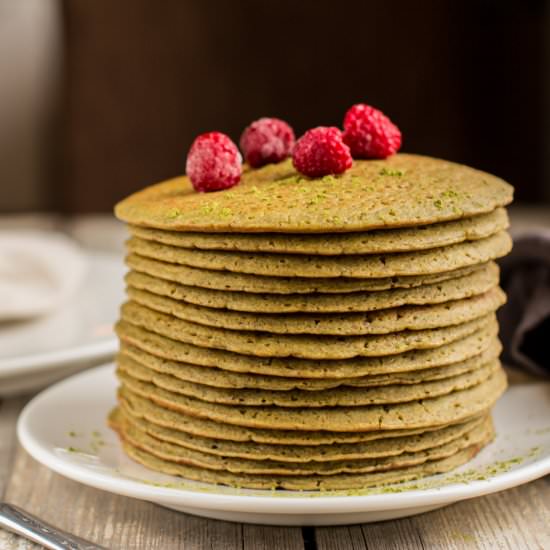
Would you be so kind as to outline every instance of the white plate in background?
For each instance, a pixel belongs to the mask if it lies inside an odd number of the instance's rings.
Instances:
[[[79,289],[69,301],[56,312],[34,320],[0,323],[0,397],[39,389],[79,368],[108,360],[116,351],[118,345],[112,328],[118,317],[120,306],[124,299],[124,278],[125,269],[121,257],[113,254],[92,253],[87,256],[88,271]]]
[[[106,425],[106,416],[114,405],[117,384],[112,363],[78,374],[46,390],[27,405],[19,419],[18,434],[21,443],[36,460],[62,475],[90,486],[117,494],[149,501],[177,510],[201,516],[232,521],[278,525],[336,525],[369,522],[408,516],[439,508],[462,500],[492,493],[516,486],[550,473],[550,382],[512,386],[499,401],[493,413],[497,432],[496,440],[469,463],[451,472],[381,489],[356,490],[352,496],[346,493],[242,490],[189,481],[153,472],[132,461],[124,455],[116,436]]]

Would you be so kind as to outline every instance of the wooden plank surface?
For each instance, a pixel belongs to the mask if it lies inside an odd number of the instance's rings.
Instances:
[[[7,400],[0,400],[0,501],[5,499],[6,486],[11,478],[16,452],[16,433],[15,433],[17,417],[27,400],[26,398],[16,398]],[[40,546],[27,542],[12,534],[0,529],[0,550],[11,550],[16,548],[19,550],[38,550]]]
[[[24,398],[17,398],[13,399],[0,401],[0,498],[3,494],[11,468],[15,452],[15,444],[16,440],[15,433],[17,417],[27,400]]]
[[[462,502],[433,512],[399,520],[351,527],[321,528],[316,530],[317,550],[363,550],[442,549],[456,550],[493,549],[550,549],[550,475],[529,484],[493,495]]]

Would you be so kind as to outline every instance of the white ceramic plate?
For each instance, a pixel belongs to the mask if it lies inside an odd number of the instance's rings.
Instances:
[[[550,383],[532,384],[512,387],[499,402],[494,413],[498,437],[472,461],[454,472],[388,488],[357,491],[353,494],[240,490],[188,481],[150,471],[128,459],[122,452],[116,436],[106,425],[107,414],[115,403],[116,382],[113,365],[106,365],[76,375],[46,390],[29,403],[18,421],[18,436],[25,449],[38,461],[62,475],[88,485],[114,493],[154,502],[167,507],[201,516],[233,521],[280,525],[334,525],[376,521],[412,515],[434,509],[462,500],[510,488],[550,473]]]
[[[125,269],[120,258],[110,254],[90,254],[88,258],[89,268],[81,287],[67,304],[55,313],[35,320],[0,324],[0,397],[38,389],[78,369],[105,361],[113,356],[118,346],[113,330],[113,325],[117,318],[120,305],[124,299],[124,289],[123,276]]]

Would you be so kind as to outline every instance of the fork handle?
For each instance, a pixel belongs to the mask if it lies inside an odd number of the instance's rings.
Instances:
[[[41,545],[50,550],[106,550],[104,547],[97,545],[65,532],[49,524],[16,506],[8,503],[0,503],[0,527],[26,538]]]

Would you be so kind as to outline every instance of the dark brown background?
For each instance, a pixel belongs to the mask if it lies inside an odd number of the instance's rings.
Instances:
[[[237,140],[244,126],[259,116],[278,116],[290,122],[298,134],[315,125],[339,125],[347,107],[362,100],[383,109],[401,128],[404,136],[404,150],[448,158],[494,172],[515,184],[519,200],[538,201],[550,195],[545,177],[544,149],[548,143],[545,44],[548,19],[546,1],[480,1],[462,2],[431,0],[420,2],[227,1],[79,0],[64,3],[66,58],[59,173],[51,179],[51,208],[67,212],[110,210],[114,202],[130,192],[155,181],[183,173],[187,149],[197,133],[217,129]]]

